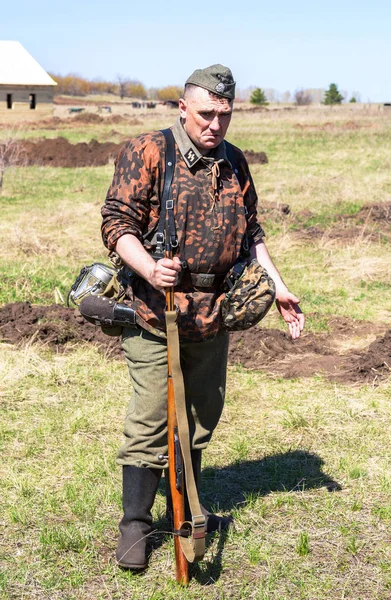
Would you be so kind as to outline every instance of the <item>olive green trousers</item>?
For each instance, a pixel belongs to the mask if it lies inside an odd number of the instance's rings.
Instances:
[[[151,468],[167,468],[167,461],[158,459],[159,454],[167,455],[167,350],[166,341],[157,337],[142,329],[126,328],[123,333],[122,344],[133,388],[126,416],[124,429],[125,441],[119,450],[117,458],[117,464]],[[181,363],[184,379],[191,445],[192,449],[205,449],[220,418],[224,403],[228,349],[228,333],[223,332],[212,339],[199,343],[181,343]]]

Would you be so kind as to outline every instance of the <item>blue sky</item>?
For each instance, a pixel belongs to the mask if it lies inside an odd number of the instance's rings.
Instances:
[[[294,2],[285,0],[275,2],[230,0],[217,2],[170,3],[156,0],[127,0],[86,2],[71,0],[59,3],[47,0],[31,2],[20,0],[16,2],[2,2],[0,17],[0,39],[19,41],[47,71],[58,74],[77,73],[85,77],[114,80],[120,75],[140,80],[148,87],[159,87],[170,84],[181,84],[194,69],[220,62],[231,68],[240,88],[254,86],[292,92],[299,88],[326,88],[333,81],[343,90],[360,92],[363,101],[391,101],[391,1],[339,0]]]

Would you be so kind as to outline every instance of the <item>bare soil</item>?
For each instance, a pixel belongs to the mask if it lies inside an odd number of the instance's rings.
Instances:
[[[115,356],[121,353],[118,338],[112,338],[104,334],[101,329],[85,321],[77,309],[68,308],[57,304],[49,305],[34,306],[27,302],[8,304],[0,308],[0,340],[13,344],[37,341],[59,352],[69,349],[70,345],[79,342],[89,342],[96,345],[109,354]]]
[[[391,368],[391,330],[384,326],[334,317],[330,322],[332,329],[330,334],[320,334],[306,333],[298,340],[293,341],[287,333],[277,330],[256,328],[243,332],[237,332],[231,336],[229,359],[231,364],[239,364],[248,369],[262,369],[278,377],[293,378],[310,377],[316,375],[323,375],[329,379],[345,383],[373,383],[382,379],[389,377]],[[367,337],[370,344],[363,349],[354,349],[354,340]]]
[[[370,204],[363,206],[359,212],[356,216],[357,220],[364,223],[369,221],[377,223],[386,221],[389,224],[391,224],[391,203],[387,204]]]
[[[66,138],[58,137],[54,139],[43,139],[36,141],[24,140],[19,143],[18,158],[17,164],[21,166],[29,166],[33,165],[74,168],[78,167],[101,166],[106,164],[118,155],[123,143],[107,142],[102,143],[94,139],[87,143],[71,144]],[[94,113],[83,113],[73,118],[75,121],[94,124],[100,120],[114,124],[124,121],[123,117],[116,115],[104,118]],[[256,152],[251,150],[244,152],[249,164],[266,164],[268,160],[265,152]]]
[[[336,223],[326,228],[327,229],[315,225],[309,227],[295,228],[292,234],[301,239],[308,240],[322,238],[333,240],[339,240],[343,243],[361,238],[377,241],[389,241],[391,233],[391,203],[376,204],[365,204],[358,213],[352,214],[339,214]],[[283,218],[289,214],[293,223],[300,224],[309,219],[314,217],[314,213],[307,209],[299,211],[292,215],[287,204],[287,210],[279,210],[279,218]],[[271,217],[276,217],[277,215],[275,211],[271,210]],[[270,212],[267,206],[264,212]]]
[[[116,157],[122,145],[112,142],[107,142],[101,143],[94,139],[87,143],[72,144],[66,139],[62,137],[58,137],[54,139],[45,139],[34,142],[26,140],[21,143],[21,151],[19,155],[19,164],[25,166],[38,165],[58,167],[66,167],[73,168],[80,167],[101,166],[106,164],[111,160]]]
[[[295,127],[302,130],[315,130],[319,131],[338,130],[357,130],[361,128],[377,128],[378,126],[376,123],[359,121],[347,120],[349,121],[331,122],[327,122],[319,124],[310,124],[296,123]]]
[[[288,334],[278,330],[258,327],[245,331],[231,334],[229,354],[229,364],[240,365],[247,369],[259,369],[278,377],[291,378],[310,377],[317,374],[342,383],[375,383],[390,376],[391,364],[391,331],[385,325],[375,324],[338,317],[334,317],[329,320],[330,334],[305,333],[299,340],[293,341]],[[0,308],[0,340],[12,344],[38,342],[58,352],[70,351],[77,343],[86,342],[96,345],[106,356],[115,357],[122,354],[119,339],[105,335],[99,328],[85,321],[78,311],[58,305],[42,306],[33,306],[27,302],[9,304]],[[355,349],[355,341],[360,340],[361,346]],[[368,344],[362,349],[362,339]]]

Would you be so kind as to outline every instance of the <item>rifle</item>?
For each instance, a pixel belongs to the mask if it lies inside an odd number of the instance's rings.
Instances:
[[[168,444],[169,482],[172,499],[176,569],[176,581],[184,586],[189,583],[188,563],[202,560],[205,550],[205,518],[200,507],[191,460],[191,454],[184,385],[180,362],[180,347],[173,287],[166,287],[166,315],[168,375],[167,381],[168,399],[167,414]],[[164,244],[164,257],[171,259],[173,255],[173,250],[178,244],[176,235],[171,185],[175,163],[175,147],[172,133],[169,129],[163,131],[166,141],[165,175],[158,229],[156,236],[158,253],[162,252]],[[191,514],[191,522],[185,520],[185,500],[187,493]]]
[[[168,342],[167,347],[168,373],[167,380],[168,395],[167,412],[168,444],[169,482],[171,494],[173,510],[174,544],[175,550],[176,572],[176,581],[183,585],[188,585],[189,581],[189,572],[187,560],[181,548],[179,534],[181,527],[185,520],[185,491],[183,467],[183,463],[178,431],[175,401],[171,355],[171,350]],[[166,289],[166,299],[167,311],[175,314],[174,295],[174,288],[170,287]],[[172,252],[167,250],[166,256],[172,259]]]

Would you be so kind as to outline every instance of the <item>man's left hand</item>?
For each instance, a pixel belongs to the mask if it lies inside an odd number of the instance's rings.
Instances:
[[[288,325],[289,331],[292,339],[296,339],[300,337],[301,331],[303,330],[305,322],[305,318],[299,306],[300,299],[286,289],[282,291],[277,291],[276,298],[276,305],[283,319]]]

